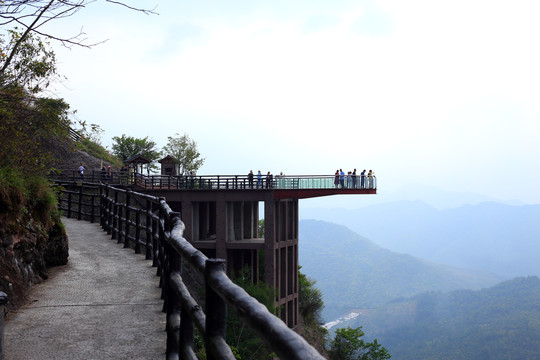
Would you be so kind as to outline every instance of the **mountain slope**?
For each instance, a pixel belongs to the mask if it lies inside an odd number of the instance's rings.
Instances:
[[[373,324],[392,328],[388,330],[372,333],[390,352],[393,358],[404,360],[415,359],[540,359],[540,279],[536,277],[526,277],[504,282],[490,288],[477,291],[456,291],[444,294],[440,293],[423,294],[391,304],[359,320],[371,332]],[[397,326],[405,318],[409,319],[408,324]],[[405,316],[406,311],[410,316]]]
[[[300,242],[299,259],[303,273],[317,281],[316,286],[322,291],[325,304],[323,317],[329,320],[353,309],[375,307],[399,297],[407,297],[427,291],[448,291],[458,289],[475,289],[495,284],[501,279],[491,275],[440,265],[403,254],[397,254],[378,246],[343,226],[321,221],[303,220],[300,224]]]
[[[488,202],[475,205],[467,205],[456,208],[440,211],[419,201],[401,201],[354,209],[303,209],[300,215],[302,219],[322,219],[346,226],[370,239],[379,245],[397,252],[403,252],[433,261],[460,267],[474,268],[503,275],[508,278],[516,276],[540,275],[540,264],[535,257],[540,251],[540,205],[512,206],[498,203]]]

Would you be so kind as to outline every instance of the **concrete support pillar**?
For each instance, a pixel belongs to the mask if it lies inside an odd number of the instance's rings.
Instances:
[[[233,214],[234,220],[233,218],[234,226],[234,240],[240,241],[239,240],[244,240],[243,225],[243,202],[238,201],[240,202],[233,202]]]
[[[252,224],[253,220],[253,202],[248,201],[244,201],[246,202],[243,202],[243,226],[244,238],[247,239],[251,239],[256,237],[257,236],[253,234],[253,228]]]
[[[234,206],[233,202],[226,202],[226,208],[227,230],[227,234],[226,241],[230,242],[235,240],[234,225]]]
[[[199,231],[200,229],[200,221],[199,206],[200,206],[199,202],[192,202],[192,237],[193,241],[198,241],[201,239]]]
[[[228,228],[227,223],[227,202],[223,201],[216,201],[216,258],[227,259],[226,246]]]
[[[265,255],[265,269],[264,278],[266,283],[270,286],[277,289],[278,284],[276,280],[277,266],[276,261],[276,239],[275,231],[276,227],[275,218],[275,202],[270,193],[265,199],[264,213],[265,223]]]
[[[189,201],[182,201],[181,206],[181,213],[182,221],[185,225],[184,236],[188,241],[194,241],[193,232],[193,210],[192,203]]]
[[[274,264],[274,286],[278,290],[279,294],[276,305],[282,307],[281,316],[282,320],[291,328],[297,326],[298,322],[298,224],[298,200],[292,199],[274,200],[273,213],[272,230],[275,237],[273,242],[274,246]],[[267,216],[265,220],[267,229],[269,228]],[[265,238],[265,244],[269,242],[269,238]],[[264,213],[269,213],[270,209]],[[266,233],[266,237],[271,236]]]

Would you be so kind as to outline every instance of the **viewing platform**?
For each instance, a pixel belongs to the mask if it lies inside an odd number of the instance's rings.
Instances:
[[[336,175],[264,175],[259,179],[255,173],[252,182],[248,175],[145,175],[138,173],[123,171],[114,171],[110,173],[104,173],[100,171],[85,171],[83,177],[75,170],[64,170],[59,174],[52,177],[56,180],[82,180],[86,182],[103,183],[109,183],[115,185],[133,186],[136,190],[150,191],[272,191],[275,199],[293,198],[298,199],[334,195],[377,194],[377,180],[375,176],[361,178],[360,174],[355,177],[345,175],[342,186],[340,182],[336,185]]]
[[[119,234],[128,233],[131,227],[139,229],[144,220],[147,213],[155,213],[157,209],[149,199],[164,199],[173,211],[180,215],[183,226],[182,235],[192,246],[209,258],[225,260],[227,274],[235,275],[246,266],[250,269],[253,282],[261,280],[279,292],[274,305],[281,310],[279,316],[290,328],[296,328],[299,320],[298,312],[299,290],[298,278],[299,228],[299,203],[301,199],[333,195],[377,194],[377,180],[374,176],[298,175],[275,176],[271,175],[172,175],[145,175],[132,170],[117,172],[87,171],[81,176],[76,170],[64,171],[54,178],[62,185],[63,181],[76,189],[68,194],[68,202],[85,197],[82,188],[89,185],[98,189],[102,205],[107,204],[102,212]],[[129,219],[124,226],[115,225],[119,218]],[[147,211],[143,213],[136,207],[146,205]]]

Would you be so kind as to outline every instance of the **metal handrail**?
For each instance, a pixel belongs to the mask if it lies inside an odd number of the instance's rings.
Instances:
[[[146,189],[208,190],[262,190],[277,189],[281,190],[290,189],[377,189],[377,180],[375,176],[365,176],[363,182],[360,173],[354,177],[345,175],[344,187],[335,184],[335,175],[262,175],[260,179],[254,174],[252,181],[248,175],[146,175],[129,171],[113,171],[109,173],[104,173],[100,170],[85,170],[82,177],[75,168],[66,170],[61,170],[56,174],[51,174],[51,179],[58,180],[64,180],[108,183],[115,185],[134,185]]]
[[[131,247],[130,234],[143,232],[147,242],[141,240],[134,241],[146,247],[147,259],[152,259],[158,273],[164,301],[164,311],[167,315],[167,359],[195,359],[193,329],[197,328],[205,340],[207,354],[214,359],[236,359],[225,340],[226,305],[234,308],[252,330],[256,332],[280,358],[297,360],[312,359],[324,359],[305,339],[291,329],[280,319],[269,312],[265,306],[261,304],[228,278],[225,272],[224,260],[208,258],[183,238],[184,225],[180,219],[180,214],[171,210],[165,199],[100,184],[101,202],[100,211],[102,228],[114,239],[124,243],[124,247]],[[206,286],[205,312],[190,294],[182,278],[182,265],[187,262],[204,277]],[[75,187],[87,185],[81,182],[71,184]],[[59,191],[66,191],[67,183]]]

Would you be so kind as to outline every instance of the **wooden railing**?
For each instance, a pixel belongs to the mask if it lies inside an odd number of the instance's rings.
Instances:
[[[79,220],[85,220],[93,223],[100,220],[100,199],[101,197],[99,184],[84,184],[81,182],[57,181],[53,183],[61,196],[58,197],[58,209],[62,211],[65,216],[69,218],[76,218]]]
[[[305,360],[310,359],[325,359],[299,335],[288,327],[283,321],[269,312],[267,308],[230,280],[226,275],[224,259],[210,259],[192,246],[183,236],[184,226],[180,218],[180,214],[171,210],[164,198],[159,198],[101,184],[99,188],[100,206],[100,222],[103,229],[125,247],[131,247],[140,253],[144,247],[147,259],[152,260],[158,274],[164,302],[164,311],[167,315],[167,346],[166,353],[167,359],[196,359],[194,343],[194,328],[198,330],[205,342],[207,360],[224,359],[233,360],[235,357],[225,339],[226,307],[232,307],[251,329],[258,334],[281,359]],[[59,189],[62,198],[71,197],[71,201],[61,201],[69,206],[61,209],[65,214],[78,215],[83,212],[69,208],[83,209],[95,203],[94,195],[73,196],[76,194],[94,194],[97,184],[71,183],[73,188],[82,190],[70,190],[68,184],[64,183]],[[182,269],[188,262],[204,279],[206,311],[191,295],[182,277]],[[75,203],[79,200],[87,199],[87,203]],[[83,190],[86,186],[90,190]]]

